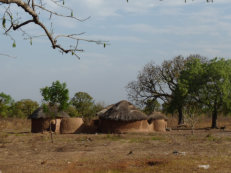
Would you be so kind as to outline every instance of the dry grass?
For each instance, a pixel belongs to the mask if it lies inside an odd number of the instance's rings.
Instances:
[[[119,134],[78,134],[54,135],[54,144],[51,143],[49,133],[41,134],[30,134],[30,124],[24,120],[16,126],[12,126],[18,120],[10,120],[9,122],[5,121],[0,123],[6,127],[0,131],[0,169],[3,173],[7,172],[40,173],[93,173],[141,173],[139,172],[151,173],[155,172],[162,173],[168,172],[175,173],[195,172],[200,173],[214,172],[217,173],[229,173],[231,169],[230,161],[231,159],[231,131],[229,129],[222,130],[218,129],[214,130],[196,130],[193,136],[189,130],[174,130],[170,132],[162,133],[141,133]],[[229,125],[231,118],[226,118],[219,119],[219,125]],[[198,128],[210,126],[210,122],[205,119],[199,124]],[[198,168],[198,165],[210,165],[209,169]]]
[[[14,118],[10,118],[4,119],[6,118],[2,119],[0,117],[0,130],[6,130],[4,129],[11,130],[28,130],[30,128],[31,124],[30,125],[30,120],[26,119]]]

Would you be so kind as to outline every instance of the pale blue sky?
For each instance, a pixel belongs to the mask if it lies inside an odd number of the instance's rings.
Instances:
[[[51,49],[50,44],[46,38],[39,38],[33,41],[33,46],[30,46],[29,41],[25,41],[21,36],[15,35],[17,47],[12,49],[12,41],[7,37],[0,35],[0,52],[9,54],[17,57],[17,59],[0,56],[0,92],[4,92],[11,95],[16,100],[28,98],[41,102],[40,88],[50,85],[54,81],[59,80],[66,83],[70,91],[70,97],[73,97],[75,92],[84,91],[89,93],[97,101],[103,102],[110,104],[127,98],[125,87],[129,81],[135,80],[138,73],[148,62],[153,61],[159,64],[164,60],[170,59],[178,55],[182,55],[186,56],[197,53],[210,58],[217,57],[215,56],[229,58],[231,49],[231,1],[227,0],[214,0],[214,3],[205,3],[205,0],[199,0],[189,1],[185,5],[184,0],[166,0],[162,1],[156,0],[129,0],[129,4],[124,0],[71,0],[66,2],[66,6],[71,6],[74,10],[74,14],[82,18],[90,16],[91,18],[85,22],[81,23],[61,18],[55,19],[55,31],[58,33],[75,33],[86,32],[83,38],[106,40],[110,41],[110,45],[105,48],[91,43],[81,43],[80,46],[86,50],[80,54],[81,60],[69,55],[62,55],[56,50]],[[38,34],[42,32],[37,27],[28,26],[27,31]]]

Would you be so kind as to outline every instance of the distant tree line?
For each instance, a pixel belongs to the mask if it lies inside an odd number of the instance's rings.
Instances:
[[[158,102],[162,103],[162,111],[169,113],[178,113],[178,124],[184,124],[184,113],[196,115],[206,114],[211,115],[212,119],[211,128],[217,128],[217,118],[218,114],[227,114],[231,112],[231,60],[222,58],[214,58],[209,60],[208,58],[197,55],[192,55],[186,58],[179,56],[176,57],[171,60],[164,61],[161,65],[157,65],[153,62],[148,63],[138,75],[136,80],[131,82],[127,86],[127,90],[129,99],[139,106],[147,110],[156,111],[154,107],[158,106]]]
[[[97,112],[101,110],[104,106],[103,103],[95,103],[94,99],[86,92],[77,92],[72,99],[69,98],[69,91],[66,86],[66,83],[61,83],[58,81],[53,82],[51,86],[47,86],[43,88],[41,88],[40,92],[43,97],[43,101],[40,105],[35,101],[28,99],[23,99],[19,101],[15,102],[10,95],[4,93],[0,93],[0,118],[16,117],[19,118],[26,118],[29,116],[40,106],[49,112],[53,107],[57,107],[59,111],[64,111],[68,113],[72,117],[91,117],[95,116]]]

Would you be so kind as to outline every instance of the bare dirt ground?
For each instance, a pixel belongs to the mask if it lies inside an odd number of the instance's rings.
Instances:
[[[174,130],[165,133],[119,134],[70,134],[64,135],[58,134],[54,135],[54,143],[51,142],[49,133],[41,134],[34,134],[30,133],[30,122],[26,120],[0,120],[0,172],[5,173],[38,173],[42,172],[49,173],[122,173],[149,173],[154,172],[189,173],[193,172],[198,173],[210,172],[223,173],[231,173],[231,118],[225,118],[219,121],[219,126],[226,125],[226,130],[217,129],[213,130],[199,129],[201,128],[208,127],[210,122],[204,121],[200,123],[194,135],[191,134],[191,130]],[[209,169],[199,168],[199,165],[209,165]],[[175,121],[169,121],[170,126],[174,126]]]

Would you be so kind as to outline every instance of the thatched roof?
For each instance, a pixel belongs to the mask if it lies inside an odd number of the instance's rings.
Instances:
[[[99,114],[99,119],[107,120],[124,121],[133,121],[146,120],[147,118],[146,114],[142,113],[141,111],[137,110],[137,108],[129,102],[124,100],[115,104],[109,109],[104,113],[100,115]]]
[[[36,119],[43,118],[41,119],[54,118],[65,118],[70,116],[65,112],[63,111],[58,111],[58,109],[56,108],[51,110],[53,111],[51,113],[47,112],[44,111],[42,107],[40,107],[34,111],[28,118],[29,119]],[[52,114],[54,115],[52,118]]]
[[[159,112],[153,112],[152,114],[148,116],[148,120],[149,124],[152,120],[157,120],[164,119],[166,122],[168,119],[163,113]]]
[[[113,106],[115,104],[112,104],[102,109],[101,111],[97,112],[97,114],[95,115],[100,116],[103,114]]]

